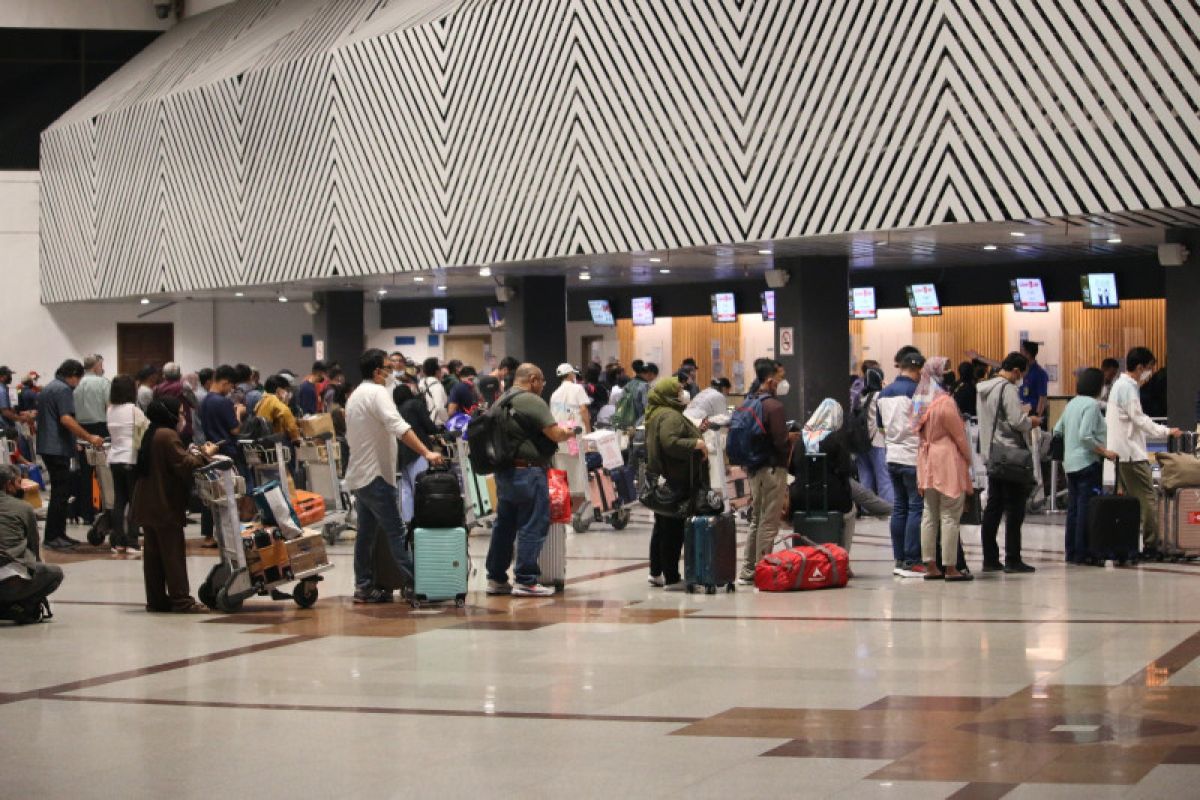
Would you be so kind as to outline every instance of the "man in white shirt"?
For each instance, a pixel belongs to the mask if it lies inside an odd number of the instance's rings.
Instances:
[[[1109,394],[1106,412],[1107,447],[1118,454],[1120,480],[1127,494],[1138,499],[1141,513],[1141,529],[1144,549],[1148,555],[1156,555],[1159,548],[1159,528],[1151,467],[1146,446],[1147,435],[1159,437],[1179,435],[1179,429],[1157,424],[1142,411],[1139,389],[1150,377],[1154,370],[1155,358],[1152,352],[1144,347],[1135,347],[1126,356],[1126,372],[1116,379]]]
[[[726,378],[722,377],[713,381],[710,387],[701,391],[691,399],[684,412],[687,417],[698,425],[703,422],[710,420],[721,422],[728,420],[730,414],[728,397],[732,388],[730,381]]]
[[[422,365],[423,377],[418,386],[418,395],[424,399],[429,410],[431,418],[436,425],[443,427],[448,419],[447,400],[447,394],[440,380],[441,367],[436,356],[425,359]]]
[[[555,421],[561,423],[571,423],[575,426],[583,428],[585,433],[592,431],[589,410],[590,400],[584,387],[578,383],[578,370],[568,363],[558,365],[556,376],[563,382],[551,396],[550,409]]]
[[[354,603],[391,602],[393,589],[376,586],[373,564],[377,530],[385,536],[405,582],[412,584],[413,564],[404,541],[404,525],[400,516],[397,488],[395,482],[399,440],[434,466],[444,463],[443,456],[428,449],[401,416],[386,385],[392,372],[383,350],[372,349],[365,352],[359,361],[363,382],[351,394],[345,410],[346,436],[350,454],[345,477],[346,488],[355,494],[358,528],[354,556],[355,588]]]

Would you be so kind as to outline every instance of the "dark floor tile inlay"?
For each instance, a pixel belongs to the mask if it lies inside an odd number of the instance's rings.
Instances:
[[[803,758],[889,759],[899,758],[922,746],[923,742],[889,741],[822,740],[794,740],[762,754],[765,756]]]
[[[947,800],[999,800],[1017,788],[1019,784],[1011,783],[970,782],[949,796]]]

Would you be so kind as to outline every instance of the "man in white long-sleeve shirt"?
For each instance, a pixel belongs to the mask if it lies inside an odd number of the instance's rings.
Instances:
[[[1127,494],[1138,499],[1141,513],[1141,529],[1144,550],[1150,555],[1157,554],[1160,542],[1152,473],[1146,445],[1147,436],[1178,436],[1179,430],[1156,423],[1142,411],[1139,388],[1151,377],[1156,361],[1153,353],[1145,347],[1135,347],[1126,356],[1126,372],[1116,379],[1109,394],[1106,412],[1107,446],[1118,455],[1121,482]]]
[[[390,602],[393,589],[376,586],[373,566],[374,549],[378,530],[386,537],[404,580],[411,585],[413,574],[412,561],[404,541],[404,525],[400,516],[396,481],[397,439],[435,466],[443,464],[443,457],[427,448],[400,415],[387,385],[391,372],[383,350],[372,349],[365,352],[359,361],[363,382],[351,394],[345,410],[347,442],[350,454],[345,476],[346,488],[355,494],[358,527],[354,556],[355,588],[354,603]]]

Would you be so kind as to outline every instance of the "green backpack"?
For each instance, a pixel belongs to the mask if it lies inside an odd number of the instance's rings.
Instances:
[[[612,426],[620,431],[635,427],[639,420],[639,414],[636,407],[640,388],[645,382],[635,378],[627,384],[612,418]]]

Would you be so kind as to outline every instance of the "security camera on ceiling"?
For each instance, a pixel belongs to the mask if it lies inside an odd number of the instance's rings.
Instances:
[[[495,294],[496,298],[499,303],[508,303],[512,298],[514,294],[514,290],[506,286],[500,285],[495,288]]]
[[[166,19],[170,16],[172,5],[172,0],[154,0],[153,3],[155,12],[158,19]]]
[[[1187,260],[1189,256],[1189,252],[1184,245],[1175,243],[1158,244],[1158,257],[1159,261],[1162,266],[1182,266]]]
[[[765,279],[768,287],[772,289],[779,289],[787,286],[790,279],[790,272],[783,270],[770,270],[765,273]]]

